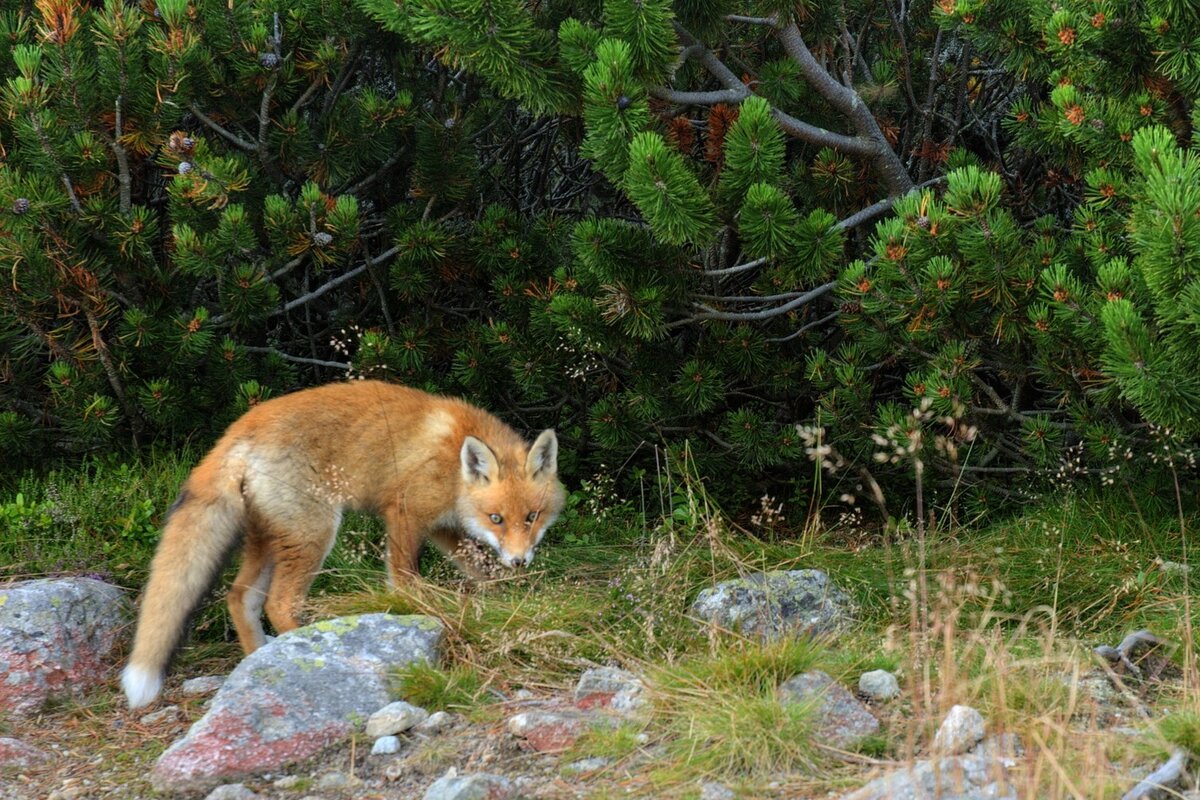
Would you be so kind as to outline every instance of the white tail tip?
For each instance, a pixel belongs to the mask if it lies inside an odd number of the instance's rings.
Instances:
[[[135,665],[130,664],[123,670],[121,681],[130,709],[135,709],[151,703],[160,693],[163,683],[163,675]]]

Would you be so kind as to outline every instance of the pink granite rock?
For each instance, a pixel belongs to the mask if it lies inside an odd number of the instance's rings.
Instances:
[[[0,711],[21,717],[37,711],[52,694],[78,693],[107,679],[111,666],[108,657],[129,616],[130,606],[119,588],[86,577],[27,581],[0,585]]]
[[[439,621],[428,617],[371,614],[319,622],[281,635],[241,661],[212,699],[210,710],[161,756],[150,776],[156,791],[198,793],[216,785],[306,760],[362,728],[371,714],[389,703],[388,673],[394,668],[417,660],[435,660],[444,630]]]

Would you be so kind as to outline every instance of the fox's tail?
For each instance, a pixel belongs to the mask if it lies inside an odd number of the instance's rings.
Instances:
[[[130,708],[137,708],[152,702],[160,693],[168,665],[183,636],[189,619],[217,579],[228,557],[244,530],[246,513],[241,488],[242,475],[226,468],[225,459],[215,451],[192,472],[170,512],[156,553],[151,564],[150,575],[143,597],[131,655],[122,675],[122,685]]]

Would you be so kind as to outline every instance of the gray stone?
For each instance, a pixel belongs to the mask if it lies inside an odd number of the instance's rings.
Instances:
[[[178,706],[174,705],[168,705],[156,711],[146,714],[139,719],[140,724],[149,726],[176,721],[180,716],[180,710]]]
[[[401,748],[401,741],[396,735],[387,735],[378,738],[374,741],[371,752],[372,755],[389,755],[397,753]]]
[[[87,577],[25,581],[0,586],[0,712],[19,717],[36,712],[51,695],[76,694],[107,680],[111,666],[108,658],[130,615],[131,607],[119,588]]]
[[[1015,732],[990,735],[981,741],[970,751],[974,754],[989,757],[995,760],[1023,758],[1025,754],[1025,748],[1019,736]]]
[[[942,756],[959,754],[967,751],[974,747],[985,736],[985,721],[981,714],[973,708],[963,705],[954,705],[941,724],[934,738],[933,752]]]
[[[424,720],[412,727],[411,732],[427,736],[431,736],[439,734],[449,728],[454,724],[454,716],[444,711],[438,711],[431,714]]]
[[[423,800],[505,800],[514,796],[515,788],[510,780],[504,777],[485,773],[478,773],[460,776],[452,768],[447,774],[430,785],[423,796]]]
[[[790,635],[837,632],[846,629],[852,620],[853,608],[849,597],[832,583],[826,573],[818,570],[803,570],[760,573],[722,583],[700,592],[692,606],[692,612],[702,619],[719,627],[764,640],[771,640]]]
[[[576,702],[595,694],[616,694],[622,692],[634,693],[644,691],[644,682],[633,673],[623,669],[612,667],[597,667],[585,671],[581,676],[574,690],[574,698]]]
[[[876,733],[879,728],[879,722],[862,703],[847,690],[822,671],[814,670],[791,678],[780,686],[780,698],[782,702],[801,703],[814,702],[817,734],[822,740],[841,748],[852,747],[866,737]]]
[[[225,681],[225,676],[200,676],[198,677],[186,680],[181,684],[180,691],[183,695],[190,696],[205,696],[215,693]]]
[[[210,710],[161,756],[150,774],[151,783],[159,792],[200,791],[220,782],[270,771],[308,759],[329,745],[345,739],[389,700],[389,674],[397,666],[436,659],[444,628],[431,617],[370,614],[318,622],[283,634],[243,659],[212,699]]]
[[[327,791],[344,789],[358,782],[344,773],[335,771],[336,772],[328,772],[320,776],[314,784],[314,788]]]
[[[381,737],[403,732],[428,719],[429,714],[426,710],[403,701],[396,701],[389,704],[371,714],[367,721],[366,734],[369,738],[376,739]]]
[[[891,673],[885,670],[874,670],[862,674],[859,679],[858,688],[860,693],[875,701],[884,702],[891,700],[899,696],[900,690],[897,678]]]
[[[605,707],[622,714],[632,715],[645,709],[649,706],[643,694],[645,687],[644,682],[633,673],[622,669],[610,667],[600,667],[587,670],[579,680],[574,691],[575,702],[582,708]]]
[[[205,800],[257,800],[260,796],[241,783],[223,785],[214,789],[206,796]]]
[[[611,759],[602,757],[591,757],[572,762],[562,767],[561,771],[565,774],[570,775],[581,775],[598,771],[605,768],[611,763]]]
[[[274,788],[284,790],[292,790],[308,783],[309,779],[296,775],[287,775],[275,780],[272,785]]]
[[[842,796],[839,800],[928,800],[933,797],[942,800],[1018,800],[1018,795],[1008,775],[1015,763],[1009,760],[995,760],[985,756],[970,754],[966,755],[921,760],[907,768],[898,770],[876,779],[857,790]]]
[[[723,784],[714,782],[704,782],[700,788],[700,800],[733,800],[736,796],[733,791]]]

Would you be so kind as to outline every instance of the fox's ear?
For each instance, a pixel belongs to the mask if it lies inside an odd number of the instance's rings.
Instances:
[[[527,476],[533,478],[557,476],[557,439],[554,429],[547,429],[542,432],[535,441],[528,454],[525,466]]]
[[[484,442],[472,436],[466,436],[460,451],[461,471],[463,479],[466,483],[486,483],[496,476],[498,471],[498,462],[494,453]]]

